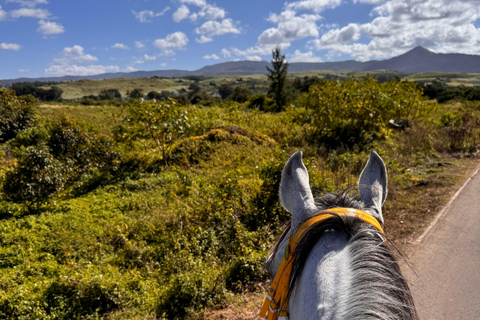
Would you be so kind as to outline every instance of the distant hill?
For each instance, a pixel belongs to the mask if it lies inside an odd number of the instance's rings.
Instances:
[[[294,63],[290,63],[289,72],[298,72],[322,70],[339,71],[363,71],[386,70],[408,73],[435,72],[468,73],[480,73],[480,55],[452,54],[437,54],[419,46],[404,54],[387,60],[361,62],[352,60],[337,62],[311,63],[302,62]],[[196,75],[211,76],[245,75],[260,74],[266,74],[266,67],[271,64],[266,61],[233,61],[207,66],[193,71],[177,70],[138,71],[127,73],[107,73],[98,75],[86,76],[74,76],[31,78],[24,78],[0,80],[0,86],[8,86],[12,83],[17,82],[52,81],[67,81],[87,79],[93,80],[98,79],[129,78],[147,78],[155,76],[172,78]]]

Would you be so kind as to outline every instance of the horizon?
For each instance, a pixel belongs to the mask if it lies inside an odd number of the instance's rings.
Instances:
[[[453,53],[474,54],[480,51],[480,7],[477,1],[463,1],[431,0],[421,3],[406,2],[399,0],[305,0],[281,3],[272,0],[237,2],[201,0],[170,0],[155,2],[144,0],[133,3],[126,1],[107,1],[100,3],[90,0],[79,3],[66,3],[56,0],[0,0],[0,58],[3,62],[0,79],[35,78],[96,75],[107,73],[125,73],[138,71],[177,70],[194,71],[210,65],[234,61],[270,61],[272,49],[279,45],[288,62],[333,62],[351,60],[363,61],[384,60],[401,55],[419,46],[436,53]]]

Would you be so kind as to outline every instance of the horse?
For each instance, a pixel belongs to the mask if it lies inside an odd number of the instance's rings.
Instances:
[[[390,249],[391,243],[383,232],[383,220],[382,207],[388,192],[387,169],[381,157],[373,149],[366,164],[360,175],[358,184],[359,199],[345,192],[336,194],[328,193],[315,200],[312,194],[307,170],[302,159],[302,152],[298,151],[289,158],[282,173],[279,194],[282,207],[291,214],[291,218],[272,249],[264,265],[273,278],[272,287],[268,290],[261,316],[268,320],[275,319],[305,320],[316,319],[389,319],[419,319],[407,281],[401,273],[397,260],[397,255]],[[316,223],[309,223],[316,219]]]

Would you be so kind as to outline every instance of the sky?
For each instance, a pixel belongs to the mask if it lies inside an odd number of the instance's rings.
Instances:
[[[289,62],[323,62],[353,59],[360,61],[387,59],[404,53],[418,45],[438,53],[455,53],[480,54],[480,0],[305,0],[295,1],[255,0],[49,0],[0,0],[0,80],[24,77],[46,77],[70,75],[88,75],[112,72],[130,72],[140,70],[161,70],[170,69],[195,70],[207,65],[236,60],[270,61],[272,50],[279,45]]]

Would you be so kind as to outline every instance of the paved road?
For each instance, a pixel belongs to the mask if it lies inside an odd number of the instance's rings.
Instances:
[[[470,181],[434,227],[430,231],[409,257],[416,275],[405,269],[405,274],[411,283],[413,294],[421,320],[460,319],[466,319],[471,320],[480,319],[480,173],[477,173]]]

